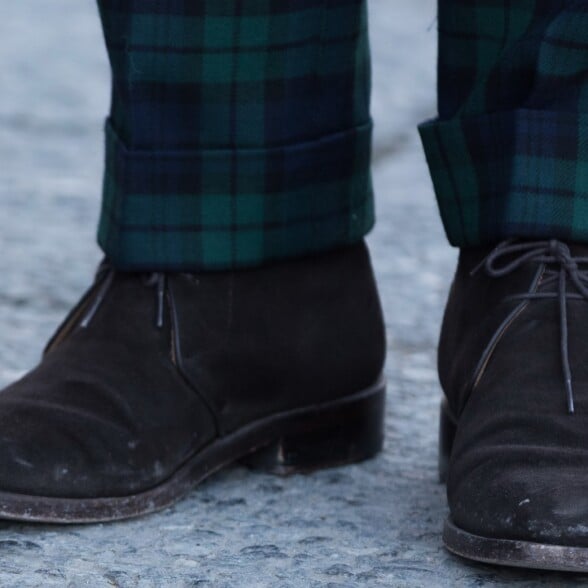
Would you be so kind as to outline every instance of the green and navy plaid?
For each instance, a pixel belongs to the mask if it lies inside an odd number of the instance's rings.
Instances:
[[[368,232],[374,220],[370,170],[371,122],[369,112],[370,67],[365,0],[98,0],[113,76],[112,111],[106,125],[106,167],[99,243],[113,263],[123,269],[207,270],[254,266],[269,261],[330,249],[356,242]]]
[[[452,244],[459,246],[479,245],[507,237],[551,237],[588,242],[588,2],[565,0],[439,0],[439,119],[422,125],[420,129],[446,231]]]

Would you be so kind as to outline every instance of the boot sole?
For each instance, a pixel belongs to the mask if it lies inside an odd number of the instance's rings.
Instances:
[[[521,568],[571,572],[588,572],[588,548],[573,547],[515,540],[497,539],[488,538],[469,533],[461,529],[449,519],[445,523],[443,533],[443,541],[446,548],[454,554],[467,559],[484,563]]]
[[[513,567],[570,572],[588,572],[588,548],[548,544],[518,540],[491,538],[481,536],[467,532],[456,526],[449,517],[444,524],[443,535],[443,543],[450,552],[463,558],[483,563]],[[441,413],[439,433],[439,475],[441,483],[446,482],[448,465],[456,430],[456,423],[449,413],[445,400],[441,407]]]
[[[338,401],[280,413],[257,421],[212,442],[182,465],[172,476],[155,487],[134,495],[96,498],[59,498],[0,492],[0,519],[33,522],[68,524],[107,522],[137,517],[164,509],[184,497],[200,483],[219,470],[237,461],[243,461],[245,465],[279,475],[301,473],[363,461],[377,455],[383,444],[386,386],[383,378],[371,388]]]

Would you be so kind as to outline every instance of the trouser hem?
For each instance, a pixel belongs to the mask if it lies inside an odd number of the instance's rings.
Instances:
[[[509,237],[540,238],[549,237],[588,242],[588,141],[588,127],[584,116],[573,113],[526,110],[512,110],[473,117],[425,122],[419,128],[445,230],[451,244],[462,247],[482,245]]]
[[[373,195],[370,171],[372,122],[302,143],[260,149],[250,148],[167,151],[128,149],[108,120],[106,126],[106,162],[103,203],[98,238],[100,246],[116,267],[128,270],[154,269],[187,271],[214,270],[257,266],[270,261],[325,251],[357,242],[370,230],[374,222]]]

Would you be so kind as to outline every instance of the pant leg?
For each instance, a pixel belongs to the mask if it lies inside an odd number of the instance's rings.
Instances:
[[[108,257],[121,269],[216,270],[251,266],[343,246],[360,240],[372,226],[374,219],[370,171],[371,122],[369,113],[370,69],[365,0],[98,0],[113,75],[112,108],[106,124],[106,163],[99,243]]]
[[[588,242],[588,2],[567,0],[439,0],[439,44],[438,119],[422,124],[420,130],[446,232],[451,243],[459,247],[480,245],[509,237],[551,237]]]

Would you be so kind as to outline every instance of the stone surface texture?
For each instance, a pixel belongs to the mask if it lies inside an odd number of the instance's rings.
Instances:
[[[380,223],[370,239],[386,314],[389,337],[389,394],[386,447],[382,455],[366,464],[285,479],[251,473],[239,466],[216,475],[171,510],[138,520],[104,525],[67,527],[0,523],[0,585],[4,587],[228,587],[339,588],[361,586],[554,586],[581,585],[582,576],[517,571],[467,564],[448,554],[441,546],[440,531],[446,512],[444,489],[437,481],[436,460],[437,415],[440,395],[435,366],[438,326],[457,253],[446,244],[415,129],[417,122],[435,114],[435,0],[370,0],[374,65],[374,115],[377,126],[374,165]],[[91,0],[19,0],[0,4],[0,276],[0,385],[18,377],[37,362],[45,340],[90,281],[101,254],[95,244],[102,166],[102,121],[108,107],[109,75],[96,8]]]

